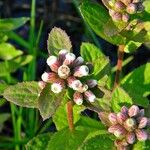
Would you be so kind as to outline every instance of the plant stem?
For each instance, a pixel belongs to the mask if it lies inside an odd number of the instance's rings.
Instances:
[[[122,45],[119,45],[118,51],[118,55],[117,68],[116,75],[115,76],[114,89],[119,85],[120,79],[120,75],[122,68],[123,59],[124,55],[124,47],[126,46]]]
[[[69,101],[67,104],[67,114],[69,127],[70,131],[73,131],[74,127],[73,120],[73,106],[72,101]]]

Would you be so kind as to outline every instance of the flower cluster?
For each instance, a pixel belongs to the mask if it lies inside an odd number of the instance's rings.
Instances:
[[[108,2],[109,8],[108,6],[109,10],[109,13],[113,20],[114,21],[119,21],[128,22],[130,17],[130,14],[135,14],[139,12],[142,12],[144,10],[144,6],[142,4],[142,0],[109,0]]]
[[[44,72],[41,77],[42,79],[43,80],[39,82],[39,86],[43,89],[45,87],[46,83],[51,83],[51,91],[52,91],[57,94],[58,93],[62,92],[62,90],[69,87],[70,88],[74,91],[73,98],[74,102],[79,105],[81,105],[82,104],[84,99],[85,99],[90,102],[94,102],[96,98],[95,94],[91,91],[91,89],[97,86],[97,81],[93,79],[88,80],[83,83],[82,83],[80,79],[83,77],[88,76],[90,72],[90,65],[87,63],[85,63],[83,58],[81,57],[77,57],[72,53],[68,52],[68,51],[64,49],[59,52],[58,57],[54,56],[49,56],[48,60],[47,58],[47,63],[51,70],[51,72]]]
[[[116,146],[118,150],[126,150],[129,148],[130,144],[134,144],[137,140],[139,141],[143,141],[147,140],[149,136],[147,130],[146,132],[146,128],[150,125],[150,121],[149,118],[145,117],[144,114],[144,109],[142,109],[140,110],[138,106],[134,105],[128,109],[128,108],[124,106],[121,108],[121,112],[117,113],[109,113],[107,116],[108,121],[107,124],[109,126],[108,131],[109,132],[113,134],[114,134],[117,139],[115,141],[115,146]],[[103,122],[103,117],[101,113],[100,117]],[[105,121],[104,121],[105,123],[107,122]]]

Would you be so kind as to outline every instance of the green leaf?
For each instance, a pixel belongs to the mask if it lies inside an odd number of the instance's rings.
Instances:
[[[85,131],[75,131],[77,130],[72,131],[72,132],[67,129],[68,130],[62,130],[54,134],[54,136],[53,136],[48,144],[47,148],[45,149],[48,150],[78,150],[79,147],[87,136],[89,134]]]
[[[0,82],[0,95],[2,95],[4,91],[8,86],[5,82]]]
[[[61,130],[67,127],[68,127],[68,122],[67,115],[66,104],[64,105],[59,106],[59,108],[58,108],[53,116],[53,120],[57,129],[57,130]],[[80,115],[81,111],[82,111],[86,108],[83,106],[74,105],[73,108],[73,116],[74,124],[80,119]]]
[[[23,107],[36,108],[37,108],[38,104],[38,100],[40,91],[41,91],[39,87],[37,82],[32,81],[30,82],[24,82],[16,84],[17,85],[10,86],[5,90],[3,94],[4,98],[9,101],[15,104]]]
[[[27,143],[25,147],[26,147],[26,150],[43,150],[47,147],[48,143],[50,140],[53,134],[54,133],[44,133],[46,134],[42,134],[35,137],[30,141]]]
[[[54,55],[55,54],[56,56],[61,49],[65,49],[69,51],[70,53],[72,46],[72,45],[69,37],[64,30],[63,30],[59,28],[54,27],[51,31],[49,35],[48,39],[47,43],[48,41],[48,50],[50,55]]]
[[[0,116],[0,132],[1,132],[4,126],[4,122],[8,120],[10,116],[10,114],[8,113],[1,113]]]
[[[126,38],[125,38],[118,33],[120,32],[119,30],[113,22],[110,17],[107,10],[101,5],[88,1],[85,2],[84,1],[80,7],[80,10],[82,15],[84,19],[96,33],[97,34],[104,39],[108,41],[113,44],[119,45],[120,44],[125,44],[126,40]]]
[[[47,84],[45,88],[42,91],[39,98],[38,103],[38,107],[40,111],[41,117],[42,115],[43,120],[45,120],[53,116],[57,109],[60,105],[63,99],[63,97],[65,94],[65,92],[62,92],[58,94],[54,94],[50,89],[51,89],[50,86],[50,84]]]
[[[124,51],[127,53],[131,53],[135,51],[136,49],[137,51],[137,47],[138,49],[142,44],[142,43],[131,41],[129,41],[125,46]]]
[[[5,33],[1,32],[0,33],[0,43],[6,42],[8,39],[7,35]]]
[[[19,50],[16,50],[15,47],[8,43],[1,43],[0,46],[0,59],[6,60],[10,60],[14,58],[23,54],[23,52]]]
[[[122,106],[131,106],[133,103],[132,99],[125,90],[124,91],[121,87],[117,87],[114,91],[112,95],[112,108],[114,112],[119,112]]]
[[[135,145],[134,143],[133,150],[149,150],[150,148],[150,140],[148,140],[144,142],[137,142]]]
[[[9,73],[13,73],[14,72],[21,67],[29,63],[33,60],[33,56],[29,55],[25,56],[21,56],[15,59],[6,61],[0,62],[0,77],[3,76],[5,76]]]
[[[147,107],[149,103],[147,98],[146,98],[150,93],[150,63],[148,63],[146,64],[141,66],[134,70],[124,77],[124,78],[121,83],[123,88],[127,91],[128,91],[128,93],[132,98],[134,102],[135,103],[141,106],[146,107]]]
[[[0,31],[10,31],[18,28],[25,24],[29,19],[30,18],[24,17],[20,17],[22,18],[12,18],[4,19],[0,19]]]
[[[103,135],[98,135],[88,139],[89,140],[86,140],[83,142],[81,147],[80,150],[115,150],[114,146],[114,142],[110,139],[110,135],[109,135],[101,134]]]

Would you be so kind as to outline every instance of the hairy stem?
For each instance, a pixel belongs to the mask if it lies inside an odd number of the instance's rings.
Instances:
[[[115,76],[114,89],[119,85],[120,80],[120,76],[122,68],[123,59],[124,55],[124,47],[126,46],[122,45],[119,45],[118,51],[118,55],[117,68],[116,75]]]
[[[67,114],[69,127],[69,128],[71,132],[74,128],[73,119],[73,105],[72,101],[69,101],[67,104]]]

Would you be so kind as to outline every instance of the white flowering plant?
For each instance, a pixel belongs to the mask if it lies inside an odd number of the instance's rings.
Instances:
[[[102,38],[118,47],[118,60],[116,68],[112,68],[110,62],[109,58],[104,55],[102,50],[93,44],[84,42],[80,48],[80,56],[75,56],[69,36],[62,29],[54,27],[50,33],[47,41],[48,53],[46,63],[49,71],[44,71],[39,81],[29,81],[10,86],[3,89],[2,96],[7,100],[19,106],[38,109],[44,121],[45,120],[51,118],[56,126],[57,132],[53,133],[52,132],[39,135],[31,140],[26,145],[27,150],[35,149],[40,150],[44,149],[49,150],[124,150],[150,150],[150,134],[149,130],[150,124],[149,100],[148,97],[150,93],[150,63],[147,63],[135,69],[120,80],[120,75],[123,64],[123,57],[124,53],[131,53],[137,49],[140,45],[149,41],[150,37],[149,21],[150,13],[146,6],[147,3],[140,0],[102,0],[103,5],[88,0],[84,0],[80,7],[80,11],[83,18],[92,29]],[[99,120],[94,119],[81,115],[88,109],[93,111],[99,116]]]

